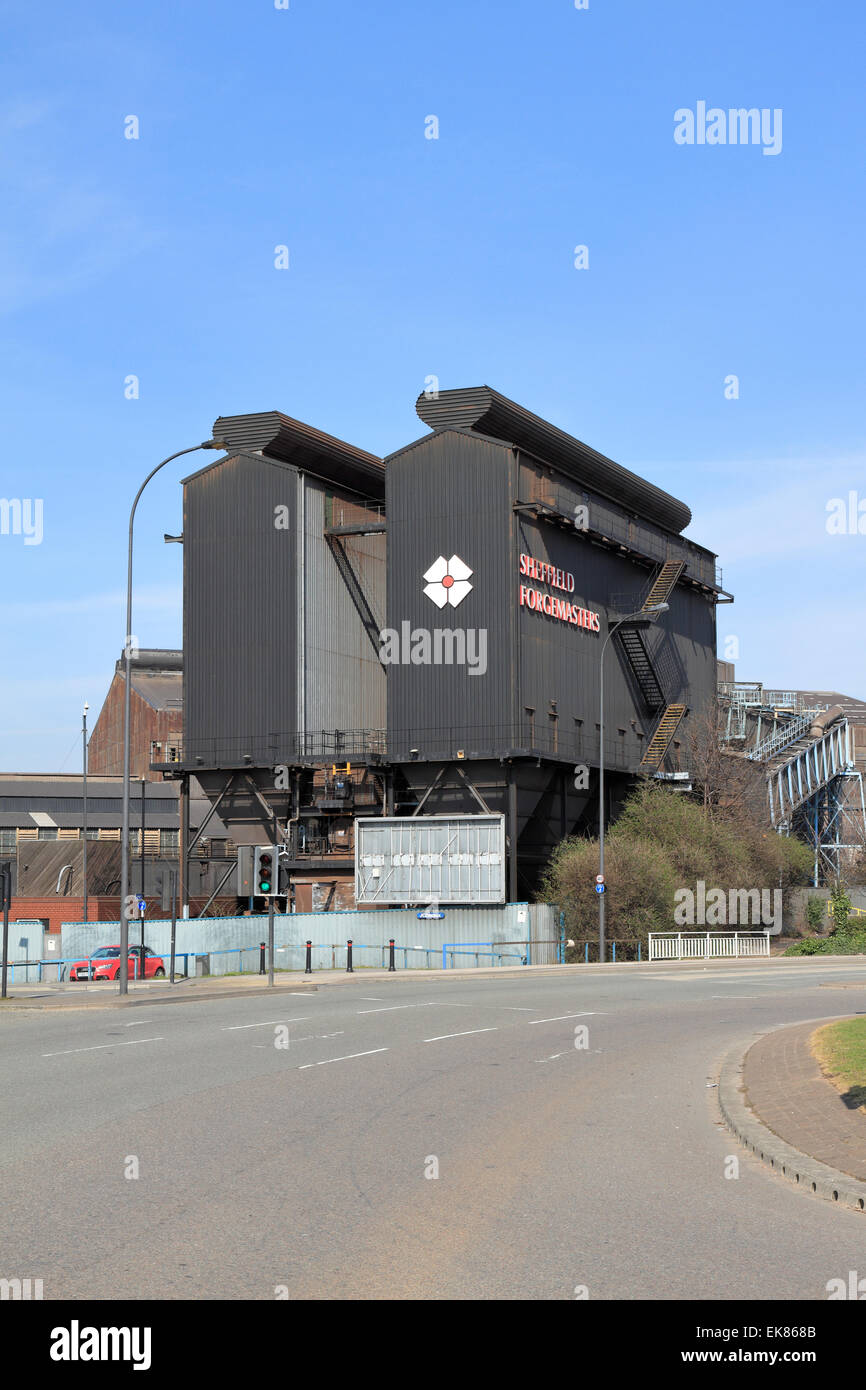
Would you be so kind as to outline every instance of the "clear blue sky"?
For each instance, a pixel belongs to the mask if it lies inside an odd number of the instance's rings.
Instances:
[[[0,287],[4,440],[1,496],[44,500],[43,543],[0,534],[4,661],[0,698],[0,770],[77,770],[81,703],[98,712],[123,641],[126,523],[131,498],[148,469],[169,452],[208,437],[217,414],[279,409],[379,454],[423,434],[412,403],[431,373],[446,387],[488,383],[687,501],[696,516],[688,534],[717,552],[737,604],[719,610],[719,637],[739,639],[738,676],[781,686],[836,688],[866,699],[865,535],[827,535],[826,502],[853,491],[866,501],[863,62],[866,10],[860,0],[731,0],[723,6],[642,0],[503,0],[294,0],[282,11],[270,0],[90,0],[86,3],[2,3]],[[181,645],[181,548],[161,541],[180,526],[182,460],[152,484],[138,513],[135,632],[144,646]],[[782,109],[783,150],[674,143],[674,112],[698,105]],[[274,269],[274,246],[289,245],[290,270]],[[575,245],[589,246],[589,270],[573,268]],[[124,399],[124,379],[139,377],[140,399]],[[728,375],[739,376],[739,400],[724,399]],[[128,115],[139,117],[140,139],[123,137]],[[427,116],[439,117],[439,140],[424,139]]]

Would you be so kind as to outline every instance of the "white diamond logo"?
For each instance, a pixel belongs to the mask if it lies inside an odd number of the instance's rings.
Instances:
[[[449,604],[453,607],[458,606],[473,588],[468,578],[474,573],[457,555],[452,555],[448,561],[441,554],[422,577],[427,581],[423,592],[441,609]]]

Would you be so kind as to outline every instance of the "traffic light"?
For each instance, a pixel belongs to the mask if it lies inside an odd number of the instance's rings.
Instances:
[[[275,845],[256,847],[254,851],[253,894],[257,896],[272,896],[277,894],[279,877],[278,872],[278,849]]]

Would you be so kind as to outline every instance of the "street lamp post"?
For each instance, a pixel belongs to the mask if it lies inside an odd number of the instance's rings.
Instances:
[[[611,626],[602,646],[600,661],[599,707],[600,712],[599,725],[600,732],[599,755],[599,879],[598,906],[599,962],[603,963],[605,959],[605,903],[606,887],[604,879],[605,816],[604,795],[604,657],[609,642],[617,630],[624,625],[634,626],[643,625],[670,607],[667,603],[660,603],[620,618]]]
[[[82,854],[83,897],[82,912],[82,921],[86,922],[88,918],[87,846],[87,773],[88,769],[87,726],[87,716],[89,705],[86,701],[83,708],[82,737],[83,807],[82,818],[83,825],[82,832],[83,839]]]
[[[144,489],[157,472],[174,459],[199,450],[226,449],[226,445],[221,441],[209,440],[172,454],[159,463],[147,476],[135,496],[129,516],[126,621],[126,636],[124,646],[124,670],[125,678],[123,732],[122,847],[121,866],[120,945],[119,994],[126,995],[128,990],[129,912],[130,861],[129,854],[130,820],[130,695],[132,648],[134,644],[132,625],[133,528],[136,509]]]

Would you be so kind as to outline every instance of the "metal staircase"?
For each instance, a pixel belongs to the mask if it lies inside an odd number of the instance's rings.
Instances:
[[[686,705],[669,702],[662,676],[648,649],[640,628],[624,626],[618,632],[621,645],[647,709],[654,714],[661,712],[661,716],[639,766],[647,769],[660,767],[686,711]],[[684,560],[664,561],[653,575],[643,596],[638,613],[647,613],[647,622],[652,621],[652,610],[656,605],[667,602],[686,566]]]
[[[642,611],[667,601],[685,568],[685,561],[666,561],[653,577],[650,587],[644,598],[642,605]]]
[[[641,761],[641,768],[659,768],[675,735],[680,723],[686,712],[686,705],[673,703],[667,705]]]
[[[649,710],[655,712],[664,707],[666,700],[659,676],[648,651],[641,630],[634,628],[624,627],[619,630],[619,638],[642,696]]]

